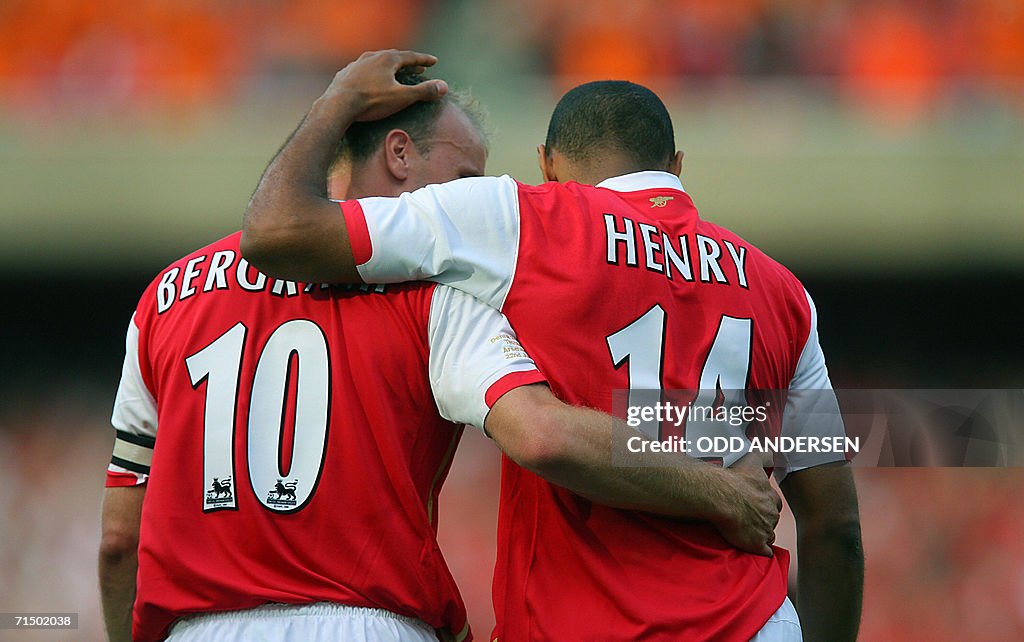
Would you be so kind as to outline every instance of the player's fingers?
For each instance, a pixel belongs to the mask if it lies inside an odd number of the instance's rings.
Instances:
[[[436,56],[429,54],[407,50],[395,52],[393,63],[396,71],[404,67],[426,67],[433,66],[437,61]]]

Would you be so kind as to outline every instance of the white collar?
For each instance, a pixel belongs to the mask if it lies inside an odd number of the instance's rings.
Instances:
[[[655,189],[671,189],[685,192],[678,177],[668,172],[662,171],[642,171],[613,177],[600,182],[595,186],[622,192],[628,192]]]

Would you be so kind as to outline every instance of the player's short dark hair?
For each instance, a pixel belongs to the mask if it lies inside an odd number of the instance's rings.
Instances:
[[[467,95],[451,89],[442,99],[435,101],[419,101],[392,115],[380,120],[354,123],[348,129],[339,146],[336,160],[359,163],[371,157],[380,147],[389,130],[399,129],[406,132],[421,151],[426,155],[430,150],[430,137],[443,110],[449,105],[455,105],[468,117],[486,143],[485,116],[479,103]],[[414,85],[427,80],[426,76],[403,69],[396,74],[397,81],[406,85]]]
[[[623,153],[635,162],[638,170],[664,169],[676,152],[672,122],[666,107],[657,95],[645,87],[626,81],[595,81],[575,87],[562,97],[551,116],[545,145],[547,150],[557,150],[573,161],[582,162],[593,160],[597,154],[609,152]]]

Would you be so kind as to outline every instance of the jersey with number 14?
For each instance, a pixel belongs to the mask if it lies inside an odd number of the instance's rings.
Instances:
[[[831,388],[818,344],[813,307],[801,284],[792,274],[735,234],[702,220],[676,177],[662,172],[643,172],[610,179],[596,187],[572,183],[525,186],[507,177],[466,179],[390,199],[365,199],[341,204],[361,276],[370,283],[417,278],[433,279],[467,291],[504,312],[560,398],[612,412],[615,389],[748,389]],[[554,485],[504,460],[494,592],[498,639],[510,642],[525,640],[749,640],[786,597],[788,553],[780,548],[772,559],[743,553],[729,546],[712,527],[600,506]],[[815,460],[791,458],[785,467],[794,470],[837,458],[828,456]],[[772,430],[781,430],[786,421],[778,407]]]
[[[468,627],[464,606],[436,542],[437,498],[462,429],[448,420],[481,426],[490,400],[517,386],[542,379],[500,315],[461,292],[432,284],[346,289],[268,279],[241,259],[237,233],[169,265],[145,291],[129,327],[125,363],[112,421],[119,434],[108,475],[108,486],[147,484],[140,531],[138,589],[132,626],[135,640],[161,640],[175,619],[197,613],[246,609],[267,603],[327,602],[388,610],[449,631],[456,640],[467,639]]]

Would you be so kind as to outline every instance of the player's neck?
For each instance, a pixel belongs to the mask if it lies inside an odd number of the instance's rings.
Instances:
[[[344,200],[349,198],[351,178],[350,172],[342,172],[336,171],[328,176],[327,183],[329,198],[337,200]]]
[[[373,175],[373,172],[362,172],[356,171],[351,174],[343,199],[355,199],[373,196],[397,196],[404,191],[396,181],[389,181]]]
[[[614,155],[585,163],[573,164],[564,178],[559,178],[564,181],[573,181],[588,185],[596,185],[607,179],[649,169],[638,166],[633,160]]]

